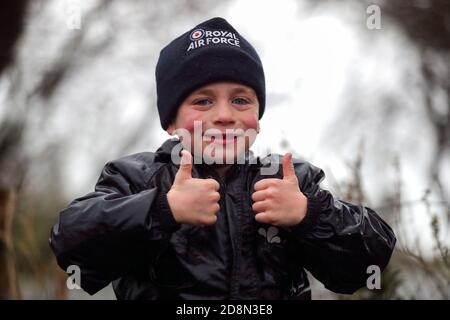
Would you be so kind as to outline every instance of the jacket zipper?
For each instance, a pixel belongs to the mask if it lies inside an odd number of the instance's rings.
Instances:
[[[230,243],[231,245],[233,258],[232,263],[231,269],[230,290],[230,299],[236,299],[238,295],[239,289],[238,273],[239,267],[239,244],[235,242],[230,232],[229,233]],[[226,205],[226,201],[227,185],[225,182],[220,183],[220,187],[221,193],[220,191],[223,207],[223,211],[227,216],[229,230],[231,230],[233,222],[232,217],[228,216]],[[235,224],[236,233],[235,237],[240,238],[238,228],[239,223]]]
[[[232,264],[231,268],[230,291],[230,299],[238,299],[239,289],[238,273],[239,269],[239,244],[234,241],[230,231],[233,223],[232,217],[228,216],[226,205],[226,200],[227,186],[226,182],[227,178],[227,174],[225,174],[224,181],[222,181],[217,173],[213,169],[208,178],[213,178],[219,181],[220,187],[220,205],[223,209],[223,213],[227,215],[228,227],[229,232],[228,233],[232,250]],[[236,237],[240,238],[239,230],[239,221],[235,225],[236,233]]]

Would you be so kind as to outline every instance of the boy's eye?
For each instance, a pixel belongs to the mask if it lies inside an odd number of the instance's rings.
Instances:
[[[210,104],[212,102],[208,99],[204,98],[200,99],[198,99],[194,101],[194,103],[195,105],[206,106]]]
[[[247,104],[250,102],[246,99],[241,97],[236,97],[238,98],[234,98],[232,101],[233,104],[237,104],[242,105]]]

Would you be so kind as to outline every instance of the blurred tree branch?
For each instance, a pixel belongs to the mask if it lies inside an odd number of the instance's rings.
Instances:
[[[399,159],[398,155],[394,164],[399,175],[394,190],[386,192],[384,196],[386,204],[373,209],[383,211],[385,216],[392,217],[399,240],[397,250],[411,259],[407,261],[414,261],[440,294],[441,298],[448,299],[450,292],[450,270],[448,260],[448,237],[443,236],[448,230],[450,219],[450,190],[447,190],[443,174],[448,168],[448,157],[450,153],[450,63],[450,2],[445,0],[421,0],[415,1],[393,0],[369,0],[359,1],[347,0],[347,3],[354,3],[362,13],[370,5],[377,4],[381,7],[382,30],[375,32],[365,29],[365,22],[361,14],[358,27],[364,35],[373,40],[387,32],[400,32],[411,44],[418,58],[417,82],[405,82],[404,88],[405,92],[419,91],[419,98],[414,103],[418,110],[424,111],[424,123],[432,129],[430,159],[424,171],[426,176],[424,197],[415,201],[405,201],[400,174]],[[402,101],[387,91],[379,93],[378,101],[373,106],[379,106],[376,116],[380,117],[382,125],[379,130],[373,133],[376,137],[375,142],[388,138],[386,131],[402,123],[396,115],[402,108],[408,111]],[[420,234],[411,230],[405,230],[406,220],[402,219],[402,213],[408,213],[412,207],[419,207],[425,210],[431,222],[429,226],[435,247],[433,254],[426,256],[419,246]],[[346,111],[336,123],[358,123],[369,118],[365,112],[372,105],[355,93],[352,97]],[[412,237],[418,245],[409,247],[407,243]],[[351,134],[350,127],[342,138],[347,139]],[[417,134],[411,126],[410,136],[413,137]],[[358,187],[358,182],[351,181],[352,187]],[[334,0],[327,0],[328,3],[339,3]],[[358,109],[361,102],[366,108]],[[321,4],[310,2],[313,7]],[[357,158],[354,169],[359,167]],[[363,134],[353,129],[356,135]],[[405,78],[409,78],[411,74],[405,74]],[[390,155],[380,154],[379,157]]]
[[[23,177],[20,168],[22,163],[17,156],[19,151],[18,146],[22,137],[23,127],[23,123],[14,121],[5,121],[0,128],[0,240],[0,299],[11,298],[19,298],[17,281],[15,271],[15,262],[12,241],[12,225],[14,209],[16,204],[17,196],[17,189]],[[14,62],[16,45],[22,34],[23,30],[23,24],[27,11],[28,0],[11,1],[1,2],[0,7],[0,75]]]
[[[450,66],[448,62],[450,58],[450,2],[445,0],[428,0],[409,2],[398,0],[382,1],[382,12],[394,20],[400,26],[404,32],[418,48],[422,60],[421,68],[424,81],[424,105],[435,132],[437,147],[430,168],[430,177],[436,185],[442,200],[447,203],[447,215],[450,220],[450,203],[449,192],[444,189],[440,175],[445,153],[450,150]],[[439,107],[433,97],[440,88],[446,95],[446,107]]]
[[[28,0],[18,0],[16,1],[9,1],[1,2],[0,7],[0,74],[11,64],[14,62],[15,54],[15,47],[17,42],[21,36],[23,31],[23,23],[27,12]]]

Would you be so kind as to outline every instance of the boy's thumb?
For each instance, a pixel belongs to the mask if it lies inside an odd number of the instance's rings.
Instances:
[[[290,153],[286,153],[283,158],[282,163],[283,179],[295,179],[298,183],[298,180],[296,176],[294,167],[292,161],[292,154]]]
[[[175,179],[178,180],[183,180],[187,179],[192,178],[192,156],[189,151],[185,150],[182,150],[181,153],[182,156],[179,169],[176,175]]]

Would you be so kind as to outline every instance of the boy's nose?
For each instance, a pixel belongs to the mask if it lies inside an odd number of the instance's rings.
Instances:
[[[227,103],[220,103],[216,105],[214,117],[214,123],[217,124],[224,125],[222,126],[233,124],[235,122],[233,113],[231,105],[230,107]]]

